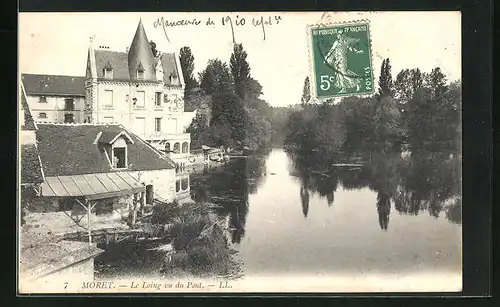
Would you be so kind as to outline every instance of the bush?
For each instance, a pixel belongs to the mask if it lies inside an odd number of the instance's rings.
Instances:
[[[215,275],[231,275],[237,267],[236,263],[231,255],[233,251],[228,247],[228,242],[221,228],[210,217],[211,212],[208,205],[204,204],[187,204],[182,206],[169,230],[175,252],[168,255],[161,272],[171,275],[193,274],[198,276]]]

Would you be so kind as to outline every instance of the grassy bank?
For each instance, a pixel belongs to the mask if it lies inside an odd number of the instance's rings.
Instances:
[[[156,206],[146,224],[155,230],[157,236],[170,238],[171,250],[166,253],[161,272],[165,277],[173,277],[192,276],[209,277],[216,276],[233,277],[239,274],[241,267],[235,256],[235,251],[231,249],[221,224],[222,220],[212,211],[214,206],[209,204],[189,203],[181,205],[175,203]]]

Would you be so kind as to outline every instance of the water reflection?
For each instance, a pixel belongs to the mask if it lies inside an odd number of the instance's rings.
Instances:
[[[299,177],[301,184],[300,194],[305,217],[309,209],[309,193],[317,193],[326,199],[329,206],[333,204],[335,193],[339,185],[346,189],[355,190],[367,187],[377,193],[377,199],[376,206],[379,217],[379,223],[382,230],[388,230],[392,204],[398,213],[403,214],[417,215],[423,211],[427,211],[432,216],[438,218],[444,209],[448,220],[457,224],[461,224],[461,200],[460,196],[461,178],[461,162],[456,153],[449,151],[434,152],[421,149],[413,149],[411,153],[389,152],[381,152],[357,153],[358,160],[366,161],[363,167],[358,167],[354,164],[345,164],[341,167],[335,166],[330,160],[326,166],[320,154],[314,154],[307,157],[291,153],[289,155],[293,162],[293,169],[290,174]],[[352,160],[351,156],[343,158],[347,161]]]
[[[434,217],[439,217],[443,211],[448,220],[461,225],[461,200],[460,196],[461,178],[461,163],[456,153],[443,151],[437,152],[414,148],[411,153],[389,152],[356,153],[357,161],[364,161],[363,167],[354,165],[335,166],[333,159],[324,159],[319,152],[311,156],[290,153],[286,156],[291,161],[288,174],[297,180],[302,213],[305,220],[318,202],[310,199],[317,194],[329,208],[334,206],[335,194],[340,187],[344,190],[357,190],[368,188],[378,194],[373,208],[377,210],[380,230],[388,231],[391,213],[394,208],[398,214],[415,215],[426,212]],[[203,173],[191,175],[191,198],[195,201],[216,203],[222,206],[218,213],[224,216],[229,215],[229,226],[232,231],[232,243],[240,243],[245,234],[246,217],[249,211],[249,194],[256,193],[266,175],[266,153],[244,159],[235,159],[224,169],[208,170]],[[353,155],[343,158],[347,162],[352,161]],[[276,193],[288,193],[288,191],[276,191]]]
[[[195,173],[191,175],[191,197],[193,201],[200,202],[208,202],[215,203],[221,206],[218,213],[222,215],[229,215],[229,225],[232,235],[232,243],[240,243],[245,233],[245,224],[249,208],[248,199],[249,194],[255,193],[262,181],[265,170],[265,156],[258,155],[245,159],[234,159],[224,169],[206,170],[202,173]]]

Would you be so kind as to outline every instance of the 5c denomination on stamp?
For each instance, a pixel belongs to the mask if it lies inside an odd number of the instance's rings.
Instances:
[[[312,80],[311,89],[316,99],[320,100],[330,98],[353,95],[371,95],[374,91],[373,71],[371,57],[371,45],[369,23],[366,21],[358,21],[358,22],[335,24],[309,26],[308,29],[310,62],[312,75]]]

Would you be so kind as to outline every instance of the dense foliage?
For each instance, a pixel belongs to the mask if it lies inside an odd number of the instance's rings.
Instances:
[[[199,88],[191,88],[186,91],[186,106],[197,110],[197,115],[188,129],[191,134],[193,148],[198,148],[202,145],[238,148],[245,148],[256,151],[272,141],[273,137],[271,121],[274,114],[273,109],[266,101],[261,98],[262,90],[260,83],[251,76],[251,69],[247,59],[247,54],[241,43],[235,45],[228,64],[220,59],[213,59],[209,60],[204,70],[199,73]],[[185,54],[185,62],[192,63],[193,58],[188,47],[182,47],[181,54]],[[185,78],[192,72],[192,64],[182,65]],[[280,125],[280,130],[284,125],[284,119]]]
[[[345,97],[337,104],[327,101],[320,104],[302,103],[302,108],[290,114],[287,125],[287,134],[284,145],[309,153],[319,151],[330,156],[342,151],[353,152],[371,149],[382,149],[398,148],[402,145],[411,146],[458,149],[460,145],[461,133],[460,111],[461,99],[461,84],[457,82],[449,83],[439,67],[434,69],[429,73],[423,73],[418,69],[405,69],[398,73],[394,83],[392,79],[390,62],[387,58],[382,64],[378,93],[370,97]],[[304,88],[303,100],[308,94],[309,89]]]

